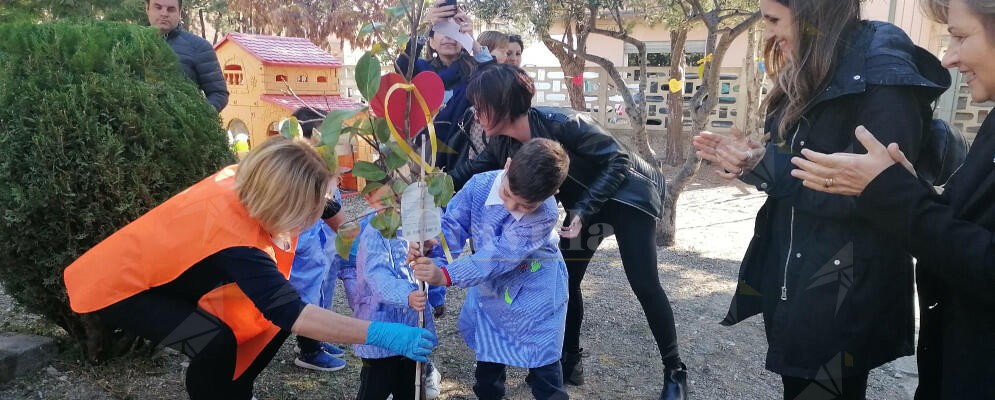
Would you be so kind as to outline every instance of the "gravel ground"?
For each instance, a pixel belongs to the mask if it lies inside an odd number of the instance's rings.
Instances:
[[[677,245],[658,252],[659,276],[673,304],[683,359],[689,367],[690,397],[700,399],[779,399],[781,387],[778,377],[762,368],[766,347],[761,319],[754,318],[733,327],[722,327],[717,322],[724,316],[735,286],[739,261],[751,237],[754,216],[765,196],[745,186],[728,185],[706,177],[691,185],[679,200]],[[657,397],[662,383],[662,370],[656,347],[637,302],[624,277],[613,238],[604,242],[585,278],[586,317],[583,338],[585,351],[586,385],[568,388],[572,397],[588,399],[648,399]],[[63,339],[61,355],[48,369],[0,386],[0,399],[184,399],[183,385],[185,357],[169,350],[152,357],[137,355],[95,367],[79,360],[79,350]],[[339,399],[356,396],[360,361],[350,355],[346,369],[331,373],[306,371],[293,366],[293,340],[288,342],[255,384],[258,399]],[[438,324],[441,346],[432,357],[443,375],[441,399],[472,399],[473,356],[456,331],[456,316],[465,291],[452,289],[447,300],[450,311]],[[868,399],[907,399],[915,386],[914,361],[904,359],[877,369],[870,376]],[[65,339],[64,332],[18,309],[7,296],[0,292],[0,330],[44,334]],[[523,381],[525,370],[511,368],[508,376],[509,399],[532,398]],[[346,211],[356,216],[363,206],[355,197],[346,201]],[[349,312],[340,301],[335,310]]]

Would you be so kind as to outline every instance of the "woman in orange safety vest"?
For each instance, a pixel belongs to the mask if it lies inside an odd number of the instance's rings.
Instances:
[[[424,362],[437,341],[429,331],[404,325],[356,320],[303,302],[287,280],[294,255],[297,232],[317,221],[323,210],[332,175],[318,153],[308,145],[275,136],[250,152],[239,165],[228,167],[181,192],[97,244],[65,269],[64,278],[72,310],[81,313],[97,313],[105,323],[183,352],[191,358],[186,376],[186,389],[192,399],[251,399],[254,379],[264,369],[290,333],[328,342],[376,345]]]

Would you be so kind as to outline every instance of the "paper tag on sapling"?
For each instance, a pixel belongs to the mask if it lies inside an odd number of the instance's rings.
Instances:
[[[420,242],[436,238],[441,232],[441,209],[435,206],[433,196],[429,193],[427,184],[423,182],[414,182],[405,189],[401,197],[401,213],[403,237],[409,241]]]

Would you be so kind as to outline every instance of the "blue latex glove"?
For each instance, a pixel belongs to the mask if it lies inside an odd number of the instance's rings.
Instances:
[[[366,344],[381,347],[419,362],[428,362],[427,356],[431,353],[437,342],[436,336],[428,330],[397,323],[391,323],[372,321],[368,327]]]

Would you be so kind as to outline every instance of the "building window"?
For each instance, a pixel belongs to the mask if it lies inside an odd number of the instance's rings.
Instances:
[[[297,81],[299,83],[304,83],[308,82],[308,76],[306,75],[299,75]]]
[[[277,75],[276,77],[276,81],[279,82],[287,82],[287,76],[285,75]]]
[[[672,57],[670,42],[645,42],[647,55],[647,67],[659,67],[670,66]],[[686,65],[693,65],[704,57],[705,41],[692,41],[690,40],[685,43],[685,49]],[[629,44],[625,44],[626,66],[639,66],[638,53],[635,47]]]
[[[320,83],[326,83],[328,82],[328,78],[325,76],[318,76],[317,78],[317,82]]]
[[[235,86],[244,84],[244,74],[243,70],[241,66],[236,64],[229,64],[224,67],[223,75],[228,85],[233,85]]]

